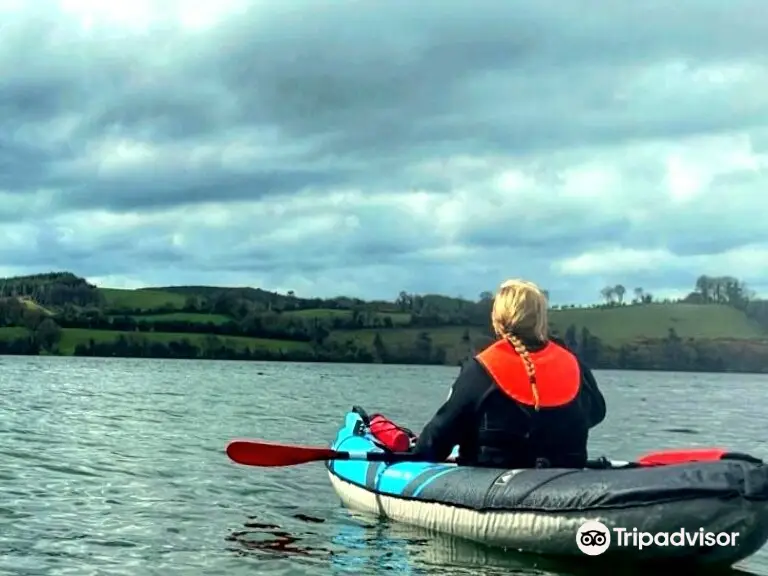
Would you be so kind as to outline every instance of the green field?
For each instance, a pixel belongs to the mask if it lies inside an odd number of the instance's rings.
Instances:
[[[467,329],[461,326],[449,327],[451,326],[425,329],[419,328],[385,329],[339,330],[331,332],[329,339],[333,341],[342,342],[352,339],[369,346],[373,343],[376,333],[380,335],[385,344],[400,345],[409,345],[414,343],[422,332],[427,332],[435,346],[448,346],[459,345],[463,344],[462,337]],[[483,331],[478,328],[469,328],[470,340],[483,337]]]
[[[416,328],[388,329],[338,330],[330,333],[329,340],[341,344],[351,340],[371,349],[377,332],[381,337],[382,341],[386,347],[396,348],[400,346],[407,348],[412,348],[421,334],[427,332],[431,340],[433,348],[440,347],[445,349],[448,364],[454,364],[472,354],[474,348],[478,342],[487,342],[487,337],[480,328],[455,327],[442,327],[427,329]],[[471,342],[466,342],[462,338],[468,330]]]
[[[574,324],[579,331],[583,326],[608,345],[615,343],[619,344],[643,338],[665,338],[670,328],[674,328],[680,338],[704,338],[760,339],[768,337],[765,331],[755,322],[751,320],[742,312],[730,306],[710,304],[703,305],[678,303],[670,304],[659,303],[608,308],[589,308],[552,310],[550,318],[553,327],[557,328],[562,336],[569,325]]]
[[[584,327],[610,347],[643,339],[666,337],[672,327],[680,338],[768,340],[768,332],[736,308],[727,305],[674,303],[653,303],[649,304],[607,307],[552,309],[550,318],[552,327],[562,337],[569,326],[574,325],[579,333]],[[370,348],[377,331],[387,346],[412,346],[423,331],[429,333],[434,346],[444,346],[450,355],[466,355],[467,344],[462,338],[468,328],[472,343],[484,340],[481,327],[449,326],[429,329],[408,327],[411,315],[402,312],[366,310],[359,312],[367,325],[374,319],[390,318],[395,328],[371,327],[358,330],[332,330],[329,340],[342,343],[352,339]],[[232,321],[227,315],[185,312],[181,311],[187,301],[188,295],[156,289],[133,290],[100,288],[112,316],[121,309],[140,310],[148,312],[131,316],[136,320],[149,322],[172,321],[219,325]],[[87,343],[92,337],[95,341],[114,340],[121,332],[64,329],[61,345],[62,351],[71,351],[79,343]],[[221,338],[234,347],[248,346],[263,349],[310,349],[306,343],[229,336]],[[328,321],[337,318],[348,320],[353,316],[352,310],[319,308],[282,312],[283,316],[309,320],[315,318]],[[124,334],[160,342],[166,342],[184,337],[199,344],[206,339],[206,334],[144,333],[129,332]],[[12,329],[0,329],[0,338],[11,334],[24,335],[24,328]],[[157,309],[175,307],[176,312],[157,314]],[[30,309],[38,306],[26,297],[23,301]],[[42,312],[50,314],[48,310],[41,308]]]
[[[142,310],[149,311],[169,306],[182,309],[186,301],[186,296],[179,294],[157,290],[148,289],[135,290],[107,288],[98,288],[98,291],[104,296],[107,308],[117,309],[121,308]]]
[[[59,345],[59,349],[62,354],[69,355],[73,354],[76,346],[80,344],[87,345],[91,339],[96,343],[113,342],[121,335],[127,338],[139,339],[166,344],[170,342],[185,339],[198,346],[204,346],[210,335],[191,333],[136,332],[120,331],[108,331],[70,328],[62,330],[62,335]],[[219,340],[228,347],[240,350],[247,348],[251,350],[269,350],[273,351],[284,350],[311,350],[310,346],[303,342],[253,338],[234,336],[218,336]],[[29,331],[24,328],[0,328],[0,340],[7,340],[20,338],[28,335]]]
[[[232,321],[230,317],[220,314],[212,314],[188,312],[174,312],[163,314],[146,314],[130,316],[135,320],[151,322],[166,321],[180,321],[203,324],[211,323],[219,325]],[[299,318],[303,320],[311,320],[316,318],[320,320],[332,320],[333,318],[350,319],[353,314],[351,310],[319,309],[308,309],[282,312],[283,316]],[[369,317],[383,319],[388,316],[394,326],[400,326],[407,325],[410,321],[410,314],[402,313],[394,313],[374,312],[365,317]],[[130,301],[124,298],[123,302]],[[119,315],[111,315],[114,317]]]
[[[22,327],[0,327],[0,340],[4,341],[13,340],[24,338],[30,335],[30,331],[26,328]]]
[[[747,340],[768,340],[768,333],[737,309],[725,305],[667,304],[662,303],[604,308],[559,309],[551,311],[552,326],[563,336],[569,325],[575,325],[578,339],[583,326],[609,346],[615,346],[647,338],[665,338],[672,327],[680,338]],[[433,347],[445,348],[448,363],[453,364],[471,354],[478,345],[487,342],[487,336],[480,327],[446,326],[435,328],[368,328],[357,330],[333,330],[328,337],[329,341],[342,345],[351,340],[371,350],[377,333],[388,348],[413,348],[420,335],[425,332],[429,334]],[[64,328],[59,345],[60,353],[70,355],[78,344],[87,345],[91,339],[97,342],[114,342],[119,336],[166,344],[184,339],[202,348],[209,343],[212,335],[195,333],[131,332]],[[233,349],[301,351],[312,351],[309,343],[237,336],[216,336],[227,347]],[[164,305],[168,302],[167,293],[152,291],[119,291],[113,291],[114,301],[122,301],[126,306],[146,306]],[[168,320],[221,324],[231,320],[225,315],[176,312],[165,314],[135,315],[134,319],[151,321]],[[350,317],[352,313],[347,310],[318,309],[287,312],[285,314],[306,318]],[[0,340],[18,339],[30,334],[26,328],[18,327],[0,328]],[[408,315],[401,313],[373,313],[393,317],[393,323],[406,323]],[[119,300],[117,294],[140,294],[144,300],[124,298]],[[469,343],[464,338],[465,334],[469,334]]]
[[[765,331],[741,312],[729,306],[684,304],[649,304],[609,308],[592,308],[553,310],[550,317],[552,325],[562,336],[569,325],[574,324],[579,332],[583,326],[607,344],[619,344],[645,338],[666,338],[670,327],[674,329],[680,338],[692,338],[762,339],[768,337]],[[342,330],[332,332],[330,339],[343,342],[351,338],[367,344],[371,344],[376,333],[380,334],[385,343],[406,344],[414,342],[420,333],[425,331],[429,333],[435,345],[452,346],[460,342],[466,328],[461,326],[425,329],[421,328]],[[472,326],[469,330],[471,339],[482,337],[482,330]]]
[[[304,319],[311,319],[330,320],[334,318],[348,319],[352,317],[353,312],[350,310],[328,309],[307,309],[303,310],[298,310],[283,312],[285,316],[295,316]],[[373,312],[371,317],[383,319],[388,316],[395,326],[407,325],[410,321],[411,317],[410,313],[392,312]],[[362,313],[364,317],[366,313]]]
[[[768,333],[742,312],[730,306],[712,304],[654,303],[650,304],[607,307],[557,309],[551,311],[551,324],[562,336],[569,325],[575,325],[579,332],[583,326],[607,344],[619,344],[645,338],[662,338],[667,336],[670,328],[674,328],[680,338],[705,338],[758,339],[768,338]],[[169,305],[181,309],[186,302],[186,295],[154,289],[139,290],[99,289],[105,297],[109,308],[141,309],[150,312]],[[355,338],[370,342],[377,330],[386,333],[386,340],[411,342],[423,329],[407,328],[411,314],[399,312],[363,311],[362,315],[368,323],[373,318],[390,318],[394,326],[404,327],[400,329],[371,328],[355,332]],[[225,315],[188,313],[179,311],[175,313],[134,316],[136,320],[157,321],[164,320],[222,324],[230,320]],[[320,308],[282,312],[284,316],[306,319],[316,318],[326,320],[337,318],[350,319],[353,311]],[[446,327],[427,331],[434,335],[435,341],[460,340],[465,327]],[[334,331],[332,338],[346,340],[350,335],[345,331]]]
[[[137,315],[130,316],[137,322],[143,321],[150,322],[187,322],[192,323],[221,325],[233,321],[230,317],[219,314],[211,314],[187,312],[174,312],[176,313]]]

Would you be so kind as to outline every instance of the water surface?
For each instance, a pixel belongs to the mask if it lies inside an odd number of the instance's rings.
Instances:
[[[248,437],[323,445],[333,436],[344,412],[354,404],[386,413],[418,430],[445,397],[457,368],[82,358],[0,357],[0,573],[22,575],[156,574],[160,575],[331,574],[476,574],[481,565],[483,574],[574,574],[573,568],[492,550],[476,545],[353,514],[340,506],[321,463],[282,469],[245,468],[230,463],[222,450],[231,437]],[[592,433],[591,454],[627,460],[647,450],[665,447],[723,445],[762,456],[768,455],[763,398],[768,390],[767,376],[620,372],[596,372],[610,409],[606,421]],[[768,548],[739,567],[754,574],[768,575]]]

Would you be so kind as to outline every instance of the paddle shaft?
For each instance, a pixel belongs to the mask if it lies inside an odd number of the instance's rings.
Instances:
[[[379,462],[394,464],[400,462],[424,462],[424,456],[416,453],[408,452],[368,451],[337,451],[330,448],[326,448],[290,445],[254,440],[234,440],[228,444],[226,451],[230,459],[242,465],[262,467],[276,467],[291,466],[313,462],[320,462],[336,460]],[[606,459],[588,460],[586,468],[609,468],[633,466],[634,463],[619,461],[610,461]],[[451,462],[450,459],[443,462]]]
[[[335,451],[332,458],[328,458],[328,460],[360,460],[374,462],[406,462],[423,461],[423,456],[407,452],[377,452],[355,451]]]
[[[340,451],[336,451],[333,458],[328,458],[328,460],[348,460],[352,461],[359,460],[373,462],[386,462],[390,463],[403,462],[423,462],[425,458],[421,455],[405,452],[390,452]],[[587,468],[626,467],[633,463],[626,461],[604,460],[597,460],[588,460],[585,467]],[[445,461],[448,463],[455,462],[451,457]]]

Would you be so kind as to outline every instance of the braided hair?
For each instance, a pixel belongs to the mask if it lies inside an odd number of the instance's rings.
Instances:
[[[529,336],[545,343],[548,339],[547,298],[546,293],[533,283],[528,281],[513,279],[502,283],[494,300],[491,316],[491,321],[496,335],[507,340],[521,358],[525,366],[532,392],[535,410],[540,411],[540,398],[536,380],[536,374],[535,367],[528,350],[519,335]]]
[[[511,344],[518,355],[522,358],[529,380],[534,401],[534,409],[539,412],[540,408],[540,399],[536,379],[535,366],[524,343],[515,335],[507,335],[506,337],[507,341]]]

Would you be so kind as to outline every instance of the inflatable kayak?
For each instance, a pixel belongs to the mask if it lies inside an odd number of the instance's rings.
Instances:
[[[760,460],[748,456],[703,462],[693,462],[645,467],[611,467],[603,469],[537,469],[509,470],[460,466],[448,463],[406,462],[391,463],[360,460],[333,460],[326,463],[332,485],[345,507],[485,544],[542,555],[561,556],[598,555],[637,561],[680,561],[704,564],[732,565],[758,551],[768,540],[768,469]],[[332,444],[333,450],[355,452],[386,452],[359,412],[349,411]],[[588,522],[601,522],[609,540],[596,524],[583,526]]]

